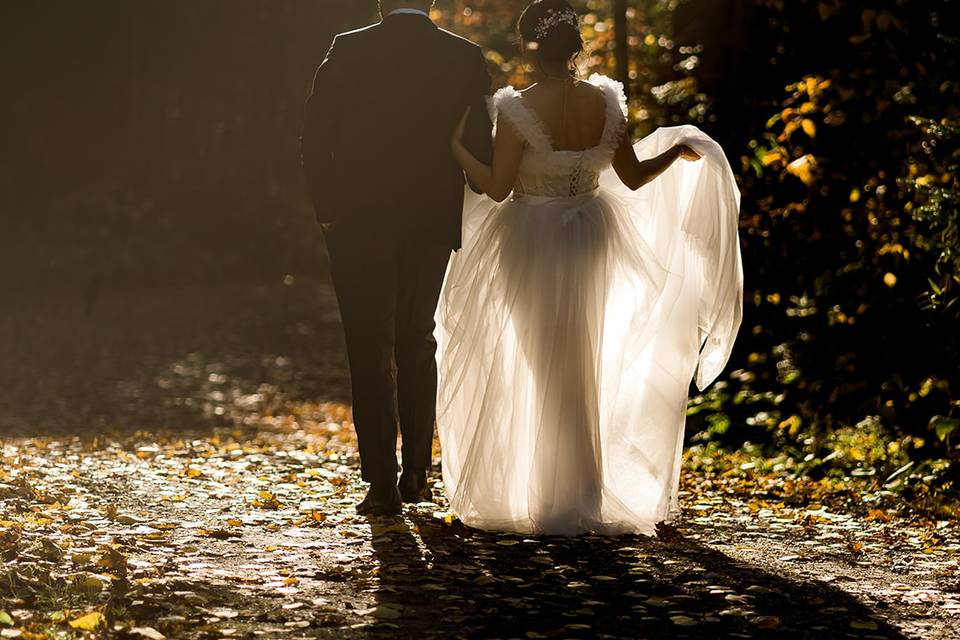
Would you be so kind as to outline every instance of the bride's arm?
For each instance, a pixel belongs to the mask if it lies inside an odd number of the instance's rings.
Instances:
[[[637,158],[629,136],[624,135],[614,157],[613,166],[618,176],[625,185],[632,190],[636,190],[658,177],[677,160],[681,158],[692,161],[700,159],[700,155],[687,145],[676,145],[655,157],[642,161]]]
[[[524,146],[524,142],[511,126],[498,126],[495,140],[492,166],[488,166],[476,158],[462,143],[463,134],[470,111],[468,108],[453,134],[451,142],[451,149],[455,159],[464,170],[471,185],[475,186],[497,202],[503,201],[513,189],[517,176]]]

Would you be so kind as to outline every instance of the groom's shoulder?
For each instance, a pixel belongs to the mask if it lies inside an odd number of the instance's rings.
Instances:
[[[350,43],[364,40],[367,37],[373,36],[381,25],[381,23],[376,23],[363,27],[343,32],[338,34],[334,37],[334,41],[338,43]]]
[[[442,28],[438,28],[437,31],[448,46],[466,52],[475,52],[480,50],[480,45],[460,35]]]

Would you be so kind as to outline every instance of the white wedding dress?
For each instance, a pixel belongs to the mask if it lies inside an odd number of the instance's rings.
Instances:
[[[508,121],[527,143],[512,197],[501,204],[475,196],[465,208],[463,246],[451,262],[437,313],[440,375],[439,414],[443,478],[451,507],[467,525],[487,530],[573,535],[589,531],[654,533],[656,522],[669,521],[675,512],[687,398],[691,379],[702,389],[715,379],[726,363],[742,319],[742,271],[737,230],[739,192],[720,146],[693,126],[662,128],[636,144],[637,157],[649,159],[682,140],[703,155],[701,162],[679,161],[654,181],[634,192],[621,185],[610,164],[625,129],[623,85],[597,74],[588,80],[602,90],[608,103],[606,127],[600,145],[585,151],[555,151],[541,122],[512,87],[501,90],[492,98],[497,118]]]

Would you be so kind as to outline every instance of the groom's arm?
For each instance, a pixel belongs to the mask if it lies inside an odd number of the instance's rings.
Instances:
[[[463,138],[463,144],[466,148],[477,160],[489,166],[493,164],[492,122],[490,118],[487,101],[491,88],[491,80],[487,67],[487,63],[481,49],[476,47],[476,56],[469,62],[473,68],[470,77],[469,95],[468,100],[471,108]],[[477,186],[471,183],[470,188],[478,193],[482,193]]]
[[[335,189],[330,185],[335,160],[333,139],[339,127],[340,112],[336,79],[339,68],[336,52],[337,42],[336,36],[326,56],[315,73],[311,93],[305,104],[303,127],[300,140],[301,159],[302,167],[312,198],[317,221],[322,224],[334,222],[337,214],[334,195]]]

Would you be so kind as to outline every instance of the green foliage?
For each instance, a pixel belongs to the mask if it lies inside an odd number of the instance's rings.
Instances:
[[[905,207],[922,232],[916,241],[929,255],[928,289],[923,295],[926,308],[945,312],[952,310],[955,317],[960,318],[960,305],[956,305],[960,297],[960,176],[960,127],[956,121],[945,118],[938,120],[913,115],[908,119],[923,132],[922,155],[918,163],[910,165],[909,175],[901,179],[901,184],[912,198]]]
[[[958,242],[958,85],[956,41],[941,36],[946,3],[904,1],[880,10],[846,2],[758,0],[753,10],[755,21],[781,27],[756,42],[751,55],[772,63],[743,94],[725,98],[748,108],[738,175],[744,193],[741,226],[747,276],[746,317],[726,389],[692,398],[691,425],[702,430],[696,438],[732,446],[750,440],[789,454],[799,473],[825,473],[834,468],[887,477],[912,466],[889,482],[900,491],[914,491],[919,482],[951,486],[959,465],[960,349],[956,320],[960,319],[960,246]],[[732,425],[721,430],[697,413],[710,406]],[[711,103],[720,114],[733,112],[719,95]]]

